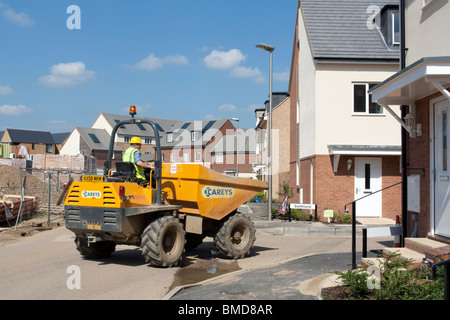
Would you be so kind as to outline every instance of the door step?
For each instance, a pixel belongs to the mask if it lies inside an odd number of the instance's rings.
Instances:
[[[421,264],[424,259],[429,259],[436,263],[440,261],[450,259],[450,246],[444,243],[426,238],[405,238],[405,248],[383,248],[383,256],[379,258],[362,258],[361,266],[367,269],[370,265],[379,266],[385,258],[391,255],[396,255],[397,259],[411,260],[413,264]]]

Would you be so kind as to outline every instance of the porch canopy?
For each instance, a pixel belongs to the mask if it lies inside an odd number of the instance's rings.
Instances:
[[[410,109],[409,113],[412,120],[415,116],[415,101],[440,91],[446,97],[450,100],[450,93],[446,88],[450,86],[450,56],[444,57],[427,57],[419,60],[395,74],[383,82],[372,88],[369,92],[372,96],[372,101],[376,102],[381,105],[412,135],[414,135],[414,125],[405,123],[391,108],[391,106],[408,105]]]
[[[333,171],[337,172],[341,155],[352,156],[401,156],[401,146],[392,146],[370,145],[328,145],[329,154],[333,156]]]

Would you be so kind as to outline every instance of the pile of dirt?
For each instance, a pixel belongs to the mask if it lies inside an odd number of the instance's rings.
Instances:
[[[45,182],[21,169],[19,178],[19,169],[11,166],[4,165],[0,165],[0,200],[5,194],[20,195],[21,179],[25,184],[24,195],[30,196],[34,196],[36,199],[37,206],[42,206],[47,204],[48,198],[48,182]],[[60,193],[53,189],[51,192],[51,204],[56,204]]]

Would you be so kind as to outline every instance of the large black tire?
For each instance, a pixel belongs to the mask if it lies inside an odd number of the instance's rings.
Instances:
[[[181,261],[184,250],[185,242],[185,234],[183,226],[179,220],[172,216],[160,216],[151,221],[145,229],[141,237],[141,250],[146,262],[158,267],[174,267]]]
[[[227,258],[238,259],[244,258],[244,257],[249,255],[253,247],[256,232],[252,221],[245,215],[239,213],[231,216],[222,222],[214,237],[214,244],[218,252]]]
[[[76,242],[77,249],[81,254],[87,258],[92,259],[99,259],[108,258],[115,250],[116,244],[112,241],[105,241],[88,244],[87,238],[83,237],[78,237],[78,235],[75,239],[75,244]]]

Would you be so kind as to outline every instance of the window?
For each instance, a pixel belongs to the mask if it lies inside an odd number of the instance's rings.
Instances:
[[[377,84],[373,83],[371,84],[367,83],[353,83],[353,114],[384,114],[383,108],[378,104],[372,101],[372,95],[368,94],[368,90],[369,90]]]
[[[115,120],[117,119],[114,120],[116,124],[120,122],[120,120]],[[125,129],[125,126],[123,125],[121,125],[120,128]]]
[[[127,143],[129,143],[131,140],[131,136],[125,136],[124,138],[124,142]]]
[[[175,153],[171,153],[170,156],[170,162],[173,162],[171,163],[175,162]]]
[[[88,134],[90,138],[91,138],[94,143],[100,143],[100,142],[96,135],[94,134]]]
[[[200,162],[201,160],[201,152],[195,152],[195,160],[196,162]]]
[[[188,152],[184,152],[183,157],[183,161],[186,162],[190,162],[190,153]]]
[[[137,123],[138,128],[143,131],[146,131],[146,129],[141,123]]]
[[[399,15],[399,11],[393,11],[392,14],[392,34],[393,44],[397,44],[397,46],[400,42],[400,26]]]
[[[192,142],[194,142],[200,139],[200,132],[196,131],[195,131],[191,133],[191,138]]]
[[[209,121],[203,129],[202,131],[206,131],[210,129],[215,123],[214,119],[213,121]]]
[[[216,156],[216,163],[222,164],[223,162],[223,154],[221,153],[217,153]]]
[[[167,141],[168,143],[173,142],[173,133],[167,133]]]
[[[371,170],[370,164],[365,164],[365,188],[366,190],[370,190],[371,189],[370,180],[371,175],[370,168]]]
[[[52,153],[53,149],[53,146],[50,144],[46,144],[46,153]]]

